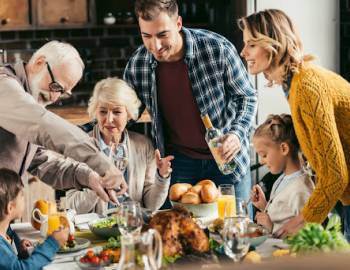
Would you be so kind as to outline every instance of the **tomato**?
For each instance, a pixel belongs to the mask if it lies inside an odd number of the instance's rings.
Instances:
[[[84,255],[84,257],[80,258],[80,262],[83,263],[87,263],[88,261],[88,257],[87,259]]]
[[[92,250],[88,250],[85,256],[90,259],[95,256],[94,251]]]
[[[106,255],[101,256],[100,254],[100,260],[104,262],[108,262],[110,259],[110,257]]]
[[[92,256],[94,257],[90,258],[90,263],[97,265],[101,264],[100,263],[100,258],[97,256]]]
[[[106,249],[104,250],[100,253],[100,257],[105,256],[110,256],[112,254],[112,250],[110,249]]]
[[[75,240],[75,238],[73,234],[69,234],[68,239],[68,241],[72,241],[71,242]]]

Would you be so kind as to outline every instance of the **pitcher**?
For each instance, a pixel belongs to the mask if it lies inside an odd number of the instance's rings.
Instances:
[[[122,236],[121,245],[122,243],[121,253],[121,257],[118,266],[117,270],[156,270],[161,267],[163,251],[162,253],[162,240],[160,235],[155,229],[151,229],[137,236],[129,234]]]

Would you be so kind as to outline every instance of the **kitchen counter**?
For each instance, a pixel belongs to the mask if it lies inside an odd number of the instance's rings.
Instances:
[[[73,124],[78,125],[86,123],[90,121],[87,111],[87,107],[83,106],[65,106],[61,107],[56,107],[48,108],[50,111],[58,115]],[[138,120],[137,122],[140,123],[146,123],[151,122],[151,119],[147,111],[144,111],[141,116]]]

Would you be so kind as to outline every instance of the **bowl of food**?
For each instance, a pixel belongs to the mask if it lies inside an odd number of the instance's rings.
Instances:
[[[105,269],[103,268],[107,266],[111,267],[114,266],[118,267],[116,263],[119,261],[120,253],[120,249],[112,250],[114,249],[105,249],[101,247],[96,247],[92,249],[90,249],[84,254],[76,257],[75,260],[78,265],[81,269],[88,270],[94,270]]]
[[[248,227],[247,237],[249,237],[250,243],[251,246],[256,247],[262,244],[268,237],[270,233],[269,232],[266,228],[260,225],[254,223],[250,223],[249,222]]]
[[[119,232],[118,224],[120,224],[120,218],[116,216],[110,216],[112,217],[103,218],[94,220],[88,223],[90,231],[94,233],[96,235],[107,239],[110,237],[115,237],[119,235],[120,235],[120,230]]]
[[[217,203],[216,203],[219,193],[215,183],[210,180],[202,180],[193,186],[189,184],[185,183],[177,183],[171,186],[169,193],[169,198],[171,202],[172,206],[180,206],[185,208],[189,211],[193,213],[194,217],[202,217],[215,216],[217,212]]]

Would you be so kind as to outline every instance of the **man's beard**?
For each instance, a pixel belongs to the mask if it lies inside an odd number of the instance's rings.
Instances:
[[[32,93],[32,95],[37,102],[44,107],[45,107],[48,105],[53,103],[50,98],[50,92],[46,90],[41,89],[39,86],[42,81],[45,74],[44,75],[44,71],[41,72],[33,76],[29,82],[30,89]]]

